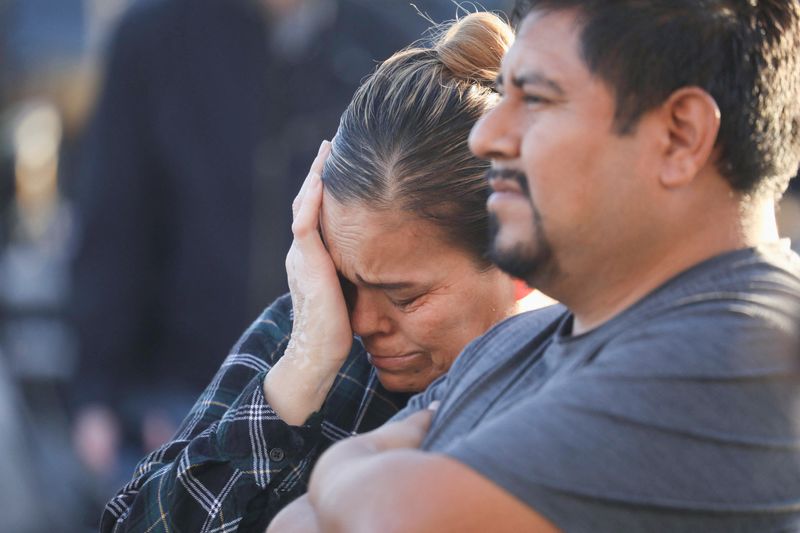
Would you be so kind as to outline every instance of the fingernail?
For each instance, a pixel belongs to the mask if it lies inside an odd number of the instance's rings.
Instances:
[[[428,409],[432,411],[436,411],[439,407],[441,402],[439,400],[435,400],[428,405]]]
[[[323,140],[319,147],[318,154],[321,154],[326,147],[326,146],[330,144],[328,140]]]

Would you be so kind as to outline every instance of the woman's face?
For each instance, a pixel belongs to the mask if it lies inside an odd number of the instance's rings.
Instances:
[[[392,391],[421,391],[436,378],[447,371],[456,357],[469,341],[485,332],[493,324],[511,313],[514,305],[514,290],[510,278],[495,268],[481,273],[467,253],[444,241],[439,229],[431,223],[402,212],[373,211],[358,203],[340,204],[325,191],[321,219],[322,236],[339,272],[350,309],[350,320],[354,334],[360,337],[383,385]]]

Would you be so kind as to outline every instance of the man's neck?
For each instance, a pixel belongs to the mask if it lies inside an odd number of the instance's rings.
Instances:
[[[687,230],[667,240],[660,246],[654,245],[642,253],[621,254],[616,262],[600,274],[587,272],[582,275],[575,275],[571,278],[588,280],[579,287],[575,285],[563,293],[562,300],[575,315],[573,334],[579,334],[594,329],[630,307],[673,277],[704,261],[725,253],[777,240],[778,232],[775,217],[774,203],[771,199],[755,202],[741,198],[730,207],[734,210],[726,216],[718,210],[711,210],[693,224],[696,231]]]

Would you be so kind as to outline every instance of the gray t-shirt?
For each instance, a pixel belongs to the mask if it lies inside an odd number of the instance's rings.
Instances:
[[[442,401],[422,448],[452,456],[511,493],[566,532],[711,531],[800,531],[800,354],[797,341],[800,328],[800,258],[783,242],[718,256],[684,272],[602,326],[581,335],[571,335],[572,315],[561,305],[507,319],[467,347],[449,373],[413,399],[400,418],[438,398]]]

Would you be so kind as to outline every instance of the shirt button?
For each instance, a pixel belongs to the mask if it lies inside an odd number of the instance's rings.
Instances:
[[[268,454],[271,461],[278,462],[282,461],[285,457],[285,453],[283,449],[275,447],[271,449]]]

